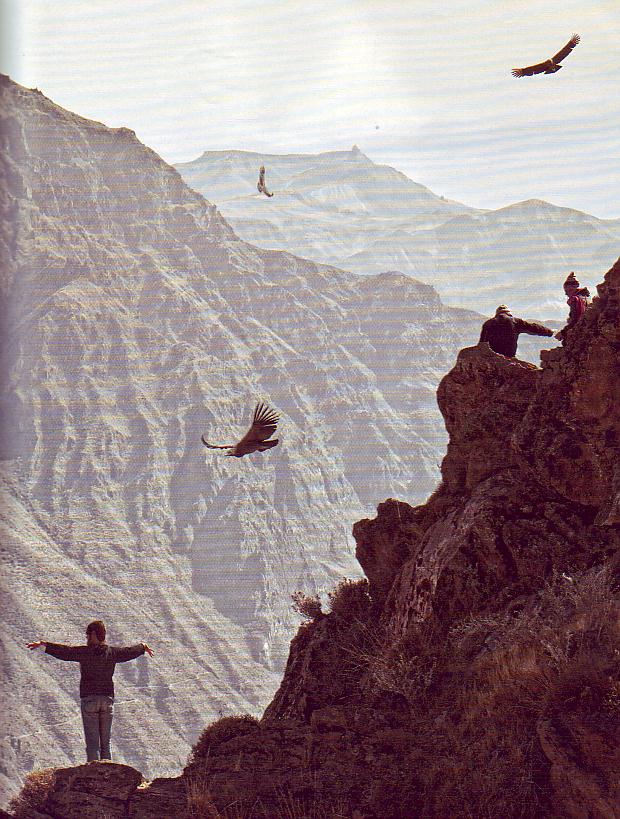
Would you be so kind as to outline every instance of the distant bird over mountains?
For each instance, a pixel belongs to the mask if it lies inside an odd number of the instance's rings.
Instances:
[[[257,185],[258,192],[264,194],[268,197],[272,197],[273,193],[268,191],[266,187],[265,180],[265,167],[260,165],[259,172],[259,177]]]
[[[523,68],[516,68],[512,69],[513,76],[518,77],[529,76],[541,73],[550,74],[555,73],[563,67],[560,64],[565,57],[569,54],[580,41],[580,35],[574,34],[565,46],[559,52],[549,59],[541,63]]]
[[[214,445],[208,442],[203,435],[201,439],[206,447],[212,449],[228,449],[227,456],[240,457],[257,451],[262,452],[278,445],[279,439],[267,440],[275,432],[279,418],[276,412],[263,403],[258,403],[255,408],[252,423],[246,434],[234,445]]]

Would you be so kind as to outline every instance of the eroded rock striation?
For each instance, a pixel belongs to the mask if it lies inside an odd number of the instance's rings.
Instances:
[[[357,556],[369,580],[341,584],[332,595],[329,613],[316,612],[294,638],[281,687],[259,723],[242,717],[208,727],[181,777],[144,785],[128,800],[127,817],[156,817],[162,798],[175,805],[167,817],[226,814],[233,802],[240,815],[278,817],[293,809],[305,817],[341,815],[367,819],[411,817],[561,817],[603,819],[620,816],[620,527],[616,518],[620,363],[619,325],[620,258],[607,275],[589,312],[562,349],[545,357],[541,370],[494,355],[485,345],[465,349],[440,385],[438,398],[451,438],[442,467],[443,482],[426,504],[415,508],[393,499],[379,505],[377,518],[356,523]]]

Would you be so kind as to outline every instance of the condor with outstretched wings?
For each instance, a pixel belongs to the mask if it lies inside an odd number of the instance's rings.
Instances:
[[[241,440],[232,445],[214,445],[208,442],[203,435],[201,439],[204,445],[211,449],[228,449],[227,456],[240,457],[258,451],[262,452],[278,445],[279,439],[268,440],[276,430],[279,417],[276,412],[263,403],[258,403],[255,408],[252,424]]]
[[[257,188],[259,192],[264,194],[268,197],[272,197],[273,193],[268,191],[266,187],[265,180],[265,167],[260,165],[259,172],[259,179],[257,183]]]
[[[551,58],[541,63],[523,68],[518,68],[512,69],[513,76],[518,77],[529,76],[542,73],[549,74],[559,71],[562,67],[560,63],[574,48],[580,42],[580,35],[574,34],[566,45],[556,54]]]

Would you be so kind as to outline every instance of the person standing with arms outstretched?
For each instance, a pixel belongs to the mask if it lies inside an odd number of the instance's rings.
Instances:
[[[81,708],[86,744],[87,762],[103,759],[111,760],[110,745],[111,728],[113,715],[114,691],[113,677],[116,663],[129,661],[145,653],[152,657],[154,653],[146,643],[140,643],[127,647],[119,647],[109,646],[106,642],[106,627],[102,620],[90,622],[86,629],[87,645],[70,646],[43,641],[30,642],[27,647],[32,650],[44,645],[46,653],[61,660],[79,662],[81,671],[80,688]]]

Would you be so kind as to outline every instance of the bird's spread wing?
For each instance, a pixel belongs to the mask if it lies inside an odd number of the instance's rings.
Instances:
[[[516,77],[529,76],[543,72],[549,68],[550,61],[548,60],[541,63],[523,68],[516,68],[512,70],[512,74]],[[558,65],[574,48],[580,42],[580,35],[574,34],[565,46],[556,54],[550,59],[553,64]]]
[[[252,442],[260,442],[267,439],[275,432],[279,418],[276,412],[263,403],[258,403],[255,409],[252,424],[237,446]]]
[[[560,63],[574,48],[578,44],[580,40],[580,36],[578,34],[574,34],[568,42],[558,53],[554,55],[553,60],[556,64]]]
[[[547,68],[550,62],[546,61],[541,63],[530,66],[523,68],[518,68],[512,69],[512,75],[516,77],[529,76],[544,72]]]
[[[231,449],[233,445],[214,445],[210,443],[205,439],[204,435],[202,435],[201,438],[202,443],[208,448],[213,449]]]

